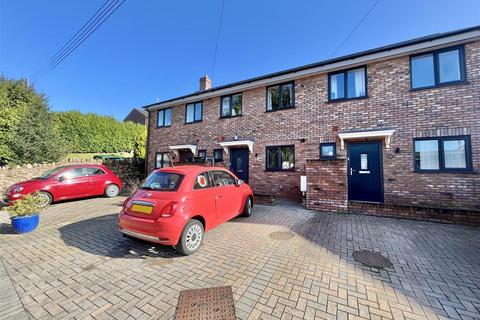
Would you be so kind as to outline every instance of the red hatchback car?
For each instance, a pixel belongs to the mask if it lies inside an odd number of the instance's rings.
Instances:
[[[36,191],[40,192],[42,205],[46,206],[52,202],[56,201],[94,196],[105,195],[108,197],[113,197],[117,196],[122,187],[122,182],[117,176],[106,167],[102,165],[94,165],[85,164],[81,165],[70,165],[58,167],[50,170],[38,177],[30,180],[17,183],[8,188],[4,198],[3,202],[7,204],[19,199],[26,195]]]
[[[123,208],[119,216],[119,230],[128,236],[166,245],[175,246],[178,252],[185,255],[191,254],[198,250],[204,237],[204,232],[209,230],[239,215],[250,216],[253,205],[253,194],[251,188],[225,168],[217,167],[187,166],[165,168],[154,171],[132,197],[125,200]]]

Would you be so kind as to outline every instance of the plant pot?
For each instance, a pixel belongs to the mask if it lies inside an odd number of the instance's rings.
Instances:
[[[37,214],[31,214],[33,215],[24,216],[20,216],[12,217],[11,220],[11,224],[14,231],[14,232],[19,234],[26,233],[33,231],[38,226],[39,220],[39,215]]]

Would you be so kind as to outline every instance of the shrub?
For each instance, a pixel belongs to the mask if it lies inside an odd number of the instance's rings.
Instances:
[[[22,216],[27,216],[38,213],[47,208],[39,206],[39,201],[38,192],[30,194],[24,196],[23,199],[17,200],[10,206],[6,207],[5,210],[9,213],[11,217]]]

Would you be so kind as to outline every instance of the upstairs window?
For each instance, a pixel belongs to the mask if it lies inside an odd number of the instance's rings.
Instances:
[[[196,103],[191,103],[186,105],[185,118],[185,123],[191,123],[198,122],[202,121],[203,107],[203,103],[201,102],[194,102]]]
[[[472,165],[470,138],[469,136],[449,136],[451,137],[424,138],[414,139],[414,153],[415,171],[420,172],[465,171],[472,171]]]
[[[221,110],[220,117],[231,117],[240,116],[242,113],[242,94],[240,93],[238,94],[231,95],[229,96],[225,96],[221,98]]]
[[[293,170],[295,165],[295,155],[294,146],[275,146],[271,147],[266,147],[266,171],[272,171]]]
[[[351,70],[342,71],[329,74],[329,100],[332,101],[345,100],[349,99],[362,98],[367,96],[367,86],[366,67],[362,67]]]
[[[171,108],[167,108],[167,109],[158,110],[157,115],[157,126],[158,128],[162,127],[166,127],[171,126],[172,116],[172,110]]]
[[[412,89],[427,88],[454,83],[466,81],[465,70],[464,48],[462,47],[449,48],[414,56],[412,56],[410,60],[411,68],[411,85]]]
[[[267,111],[273,111],[290,108],[294,108],[294,85],[293,81],[288,83],[271,86],[267,88]]]

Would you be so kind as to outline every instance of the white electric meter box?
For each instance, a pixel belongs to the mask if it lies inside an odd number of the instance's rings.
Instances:
[[[300,186],[301,192],[306,192],[307,190],[307,176],[301,176],[300,179]]]

